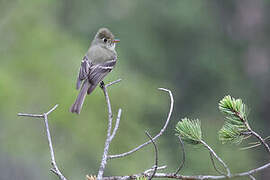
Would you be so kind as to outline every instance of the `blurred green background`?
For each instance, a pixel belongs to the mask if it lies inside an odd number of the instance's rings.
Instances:
[[[101,27],[108,27],[121,41],[117,48],[119,59],[117,66],[105,79],[105,83],[119,78],[123,81],[109,89],[115,117],[118,108],[122,108],[123,112],[119,130],[111,145],[110,154],[125,152],[147,140],[144,131],[148,130],[151,135],[158,133],[166,118],[169,106],[169,98],[167,94],[156,89],[163,86],[172,90],[175,100],[175,107],[171,121],[165,133],[157,142],[160,155],[159,164],[168,166],[166,172],[175,172],[181,161],[181,153],[174,129],[177,122],[183,117],[198,118],[202,121],[203,137],[229,166],[233,172],[239,172],[260,166],[268,160],[262,147],[244,151],[233,145],[223,145],[218,141],[217,134],[223,123],[223,117],[218,111],[217,104],[224,96],[229,94],[237,98],[241,97],[250,108],[249,120],[252,127],[264,137],[270,135],[269,124],[270,53],[269,49],[270,25],[270,1],[264,0],[226,0],[208,0],[204,1],[188,0],[147,0],[126,0],[104,1],[83,0],[79,1],[65,0],[48,0],[44,1],[28,0],[0,0],[0,157],[0,180],[34,180],[57,179],[50,171],[49,152],[42,120],[21,117],[17,117],[17,112],[36,113],[45,112],[58,102],[59,106],[49,117],[54,146],[58,165],[68,179],[85,179],[85,174],[95,174],[98,170],[103,150],[107,125],[106,104],[101,90],[97,88],[92,95],[87,97],[82,111],[79,116],[71,114],[68,110],[78,93],[75,89],[75,82],[80,62],[97,30]],[[153,148],[151,145],[130,156],[109,161],[104,175],[124,175],[141,172],[152,167],[154,160]],[[216,174],[211,164],[208,152],[199,146],[186,146],[187,161],[181,172],[186,175],[209,174]],[[259,179],[270,179],[270,169],[256,176]]]

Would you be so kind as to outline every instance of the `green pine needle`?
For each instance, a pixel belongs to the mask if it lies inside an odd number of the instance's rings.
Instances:
[[[223,98],[219,103],[219,110],[223,113],[225,114],[225,123],[224,125],[219,132],[219,138],[222,143],[226,143],[229,142],[237,144],[240,144],[242,141],[247,136],[243,135],[244,132],[248,132],[247,123],[247,118],[246,107],[244,103],[243,103],[241,99],[236,99],[228,95]]]
[[[183,141],[184,141],[190,144],[199,144],[202,139],[201,124],[199,120],[190,120],[187,118],[183,118],[182,120],[177,123],[176,128],[176,135],[181,137]]]
[[[241,131],[239,131],[238,127],[230,124],[229,123],[225,123],[225,125],[220,129],[219,134],[219,139],[224,145],[224,143],[228,143],[228,142],[236,144],[240,144],[245,137],[244,135],[241,135]]]
[[[229,96],[225,96],[219,103],[219,110],[226,115],[226,117],[229,121],[233,120],[233,121],[238,123],[240,124],[242,123],[243,125],[243,121],[247,121],[246,108],[245,104],[243,103],[241,99],[236,99],[228,95]]]

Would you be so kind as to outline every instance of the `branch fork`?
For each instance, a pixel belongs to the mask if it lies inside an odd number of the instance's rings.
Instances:
[[[174,102],[172,94],[170,90],[164,88],[160,88],[158,89],[169,93],[171,101],[170,109],[168,115],[167,119],[165,124],[161,130],[153,139],[147,131],[146,134],[149,138],[150,140],[135,148],[128,152],[116,155],[108,155],[109,149],[110,144],[114,137],[118,129],[122,110],[120,109],[119,108],[118,113],[113,131],[112,130],[112,120],[113,120],[111,104],[107,90],[107,86],[108,87],[121,81],[121,79],[117,80],[112,82],[106,85],[102,82],[101,87],[103,91],[107,105],[108,113],[108,122],[107,137],[105,143],[103,154],[100,166],[98,173],[97,180],[101,180],[104,179],[103,177],[105,166],[106,168],[107,160],[110,159],[117,158],[121,158],[131,154],[135,152],[144,147],[152,142],[155,148],[156,159],[153,173],[149,179],[151,180],[154,176],[158,168],[157,161],[158,154],[156,145],[154,141],[160,136],[161,136],[167,127],[168,124],[173,110],[173,102]]]
[[[22,113],[18,113],[18,116],[32,117],[37,118],[43,118],[44,120],[46,133],[49,147],[51,159],[51,164],[52,166],[51,171],[56,175],[57,175],[60,180],[67,180],[63,174],[62,174],[57,165],[55,159],[54,151],[52,143],[48,121],[48,115],[55,110],[58,106],[58,104],[57,104],[47,112],[42,114],[32,114]]]

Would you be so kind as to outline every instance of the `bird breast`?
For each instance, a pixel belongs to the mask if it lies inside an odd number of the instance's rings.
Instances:
[[[114,49],[112,50],[105,47],[97,46],[91,46],[88,51],[87,54],[88,57],[90,61],[94,64],[106,62],[106,61],[116,59],[116,57],[117,55],[115,50]]]

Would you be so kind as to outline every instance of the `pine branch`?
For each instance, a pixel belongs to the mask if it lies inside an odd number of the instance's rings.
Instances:
[[[181,137],[183,141],[188,143],[191,144],[199,144],[202,139],[201,125],[199,120],[198,119],[194,120],[190,120],[187,118],[183,118],[182,120],[177,123],[176,128],[176,135]]]

